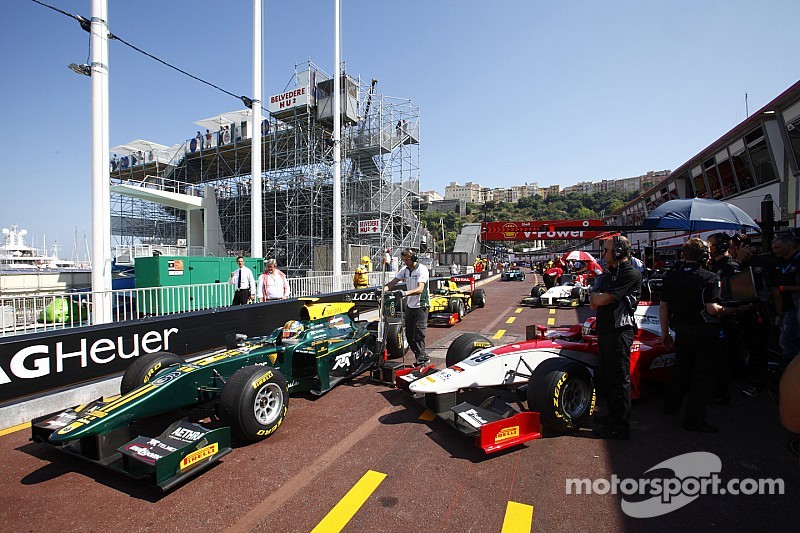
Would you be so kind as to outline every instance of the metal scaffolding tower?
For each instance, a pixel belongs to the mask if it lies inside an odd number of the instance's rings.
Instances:
[[[282,269],[294,275],[331,270],[333,210],[332,78],[310,61],[296,71],[283,94],[271,98],[270,112],[262,123],[262,190],[265,256],[277,258]],[[345,268],[353,268],[362,255],[368,254],[378,265],[386,248],[418,247],[424,231],[419,220],[419,145],[420,113],[410,100],[376,94],[376,79],[367,84],[343,73],[342,80],[342,220]],[[229,254],[250,254],[250,163],[251,145],[247,118],[249,109],[197,122],[215,132],[212,143],[192,138],[170,154],[131,164],[131,160],[111,171],[112,184],[129,184],[197,196],[212,189],[216,196],[222,235],[220,246]],[[183,210],[116,193],[112,197],[112,232],[118,245],[131,245],[143,242],[166,244],[186,239],[186,216]]]

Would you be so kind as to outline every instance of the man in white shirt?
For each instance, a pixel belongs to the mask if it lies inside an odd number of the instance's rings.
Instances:
[[[248,267],[244,266],[244,258],[238,255],[237,260],[238,269],[232,272],[228,283],[235,286],[233,301],[231,305],[237,305],[246,304],[253,300],[255,296],[256,285],[254,276],[252,272]]]
[[[415,365],[422,366],[430,362],[425,347],[425,338],[427,326],[429,305],[429,273],[426,266],[418,262],[416,252],[409,248],[401,251],[401,259],[406,265],[398,271],[395,277],[385,285],[385,289],[391,289],[400,282],[405,282],[406,288],[402,295],[406,297],[404,309],[405,327],[405,333],[411,349],[415,356]]]
[[[260,275],[258,281],[258,298],[260,302],[271,300],[276,300],[288,298],[290,294],[290,287],[287,279],[284,273],[277,269],[277,264],[275,259],[267,259],[265,263],[265,272]]]
[[[450,274],[454,276],[459,274],[459,266],[454,260],[450,268]]]

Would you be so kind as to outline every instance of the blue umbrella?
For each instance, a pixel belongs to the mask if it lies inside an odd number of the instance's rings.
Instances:
[[[760,228],[756,222],[741,209],[731,204],[717,200],[698,198],[670,200],[659,206],[646,217],[642,225],[643,229],[664,229],[692,231],[721,230],[735,230],[739,231],[750,229],[760,233]]]

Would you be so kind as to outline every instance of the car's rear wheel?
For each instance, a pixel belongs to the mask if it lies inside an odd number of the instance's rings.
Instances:
[[[543,361],[534,371],[529,381],[527,392],[528,406],[529,410],[539,412],[542,424],[556,432],[564,432],[580,428],[591,416],[595,406],[596,398],[592,377],[587,368],[579,363],[561,358],[554,358]]]
[[[481,308],[485,307],[486,303],[486,295],[484,289],[475,289],[473,293],[472,298],[473,306],[477,308]]]
[[[157,352],[157,353],[142,355],[136,358],[126,370],[123,375],[120,385],[120,394],[124,395],[141,386],[150,382],[155,375],[165,368],[183,363],[183,359],[176,355],[169,352]]]
[[[240,368],[226,383],[220,397],[218,408],[218,414],[222,423],[229,426],[235,439],[247,442],[263,440],[274,432],[281,424],[288,410],[288,387],[285,378],[277,369],[256,365]]]
[[[446,355],[446,365],[449,367],[462,361],[478,351],[490,347],[494,346],[493,342],[487,338],[479,334],[471,333],[466,333],[460,335],[453,340],[448,349]]]
[[[389,358],[402,358],[408,349],[408,343],[405,335],[403,322],[398,319],[397,321],[392,320],[387,322],[386,327],[386,346]]]

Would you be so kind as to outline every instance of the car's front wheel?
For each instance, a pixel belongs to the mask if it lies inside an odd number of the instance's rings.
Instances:
[[[564,432],[580,428],[591,417],[596,401],[596,396],[592,378],[588,369],[579,363],[561,358],[554,358],[543,361],[534,371],[529,381],[527,392],[528,406],[529,410],[539,412],[542,424],[549,428],[558,432]]]
[[[458,363],[466,359],[476,352],[485,348],[493,347],[493,342],[487,338],[481,335],[473,333],[464,333],[455,338],[450,345],[446,354],[446,365],[449,367]]]
[[[287,382],[279,370],[268,367],[252,365],[239,369],[226,383],[220,397],[218,408],[218,414],[222,423],[230,426],[233,437],[245,442],[256,442],[264,439],[276,431],[283,421],[287,412],[289,399]]]
[[[120,385],[120,394],[124,395],[141,386],[150,382],[154,376],[165,368],[183,363],[183,359],[173,353],[167,352],[157,352],[157,353],[142,355],[136,358],[126,370],[123,375]]]

